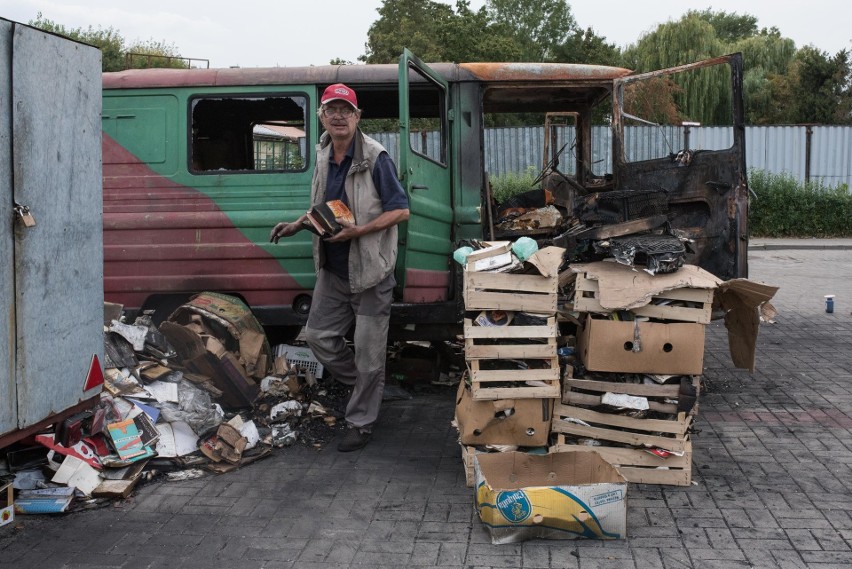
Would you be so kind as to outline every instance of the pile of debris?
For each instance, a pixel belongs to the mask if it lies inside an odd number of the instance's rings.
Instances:
[[[334,382],[322,383],[323,369],[306,347],[285,345],[270,347],[263,329],[239,298],[213,293],[202,293],[192,298],[156,327],[147,312],[129,324],[123,321],[121,305],[105,304],[105,337],[104,387],[96,407],[62,421],[49,430],[6,451],[7,468],[14,474],[15,510],[19,513],[55,513],[94,506],[116,498],[126,498],[140,482],[160,478],[178,480],[231,471],[270,455],[272,449],[300,443],[320,448],[339,431],[348,388]]]

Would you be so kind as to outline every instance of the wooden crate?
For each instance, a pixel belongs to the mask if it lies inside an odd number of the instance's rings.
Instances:
[[[659,384],[659,385],[577,379],[568,377],[563,379],[562,403],[566,405],[596,406],[601,404],[601,395],[608,392],[648,398],[649,410],[674,415],[678,413],[676,404],[665,401],[679,398],[680,384]],[[692,376],[692,384],[697,399],[700,393],[700,376]],[[698,406],[696,402],[689,414],[696,415]]]
[[[713,297],[713,289],[689,288],[684,287],[665,291],[653,296],[650,303],[644,306],[629,309],[634,314],[657,319],[699,323],[706,324],[711,321]],[[602,307],[599,301],[599,281],[587,278],[584,273],[577,273],[574,302],[574,310],[582,312],[609,313],[614,311]],[[677,303],[686,302],[689,306],[678,306],[666,305],[673,302]]]
[[[552,314],[556,313],[557,301],[558,274],[554,272],[551,276],[547,277],[535,274],[518,274],[465,271],[463,296],[466,310],[500,310]]]
[[[556,444],[550,447],[550,452],[577,452],[596,451],[600,453],[603,458],[615,466],[628,482],[644,484],[651,484],[681,486],[691,486],[692,462],[692,442],[688,439],[684,441],[684,452],[682,456],[671,455],[667,458],[662,458],[649,453],[643,449],[626,448],[607,446],[594,446],[566,444],[564,434],[558,434]]]
[[[685,450],[687,439],[686,435],[692,423],[694,415],[679,412],[676,420],[636,418],[608,413],[604,413],[570,405],[558,404],[554,406],[551,432],[620,443],[640,447],[657,447],[678,452]],[[568,421],[568,417],[585,422],[589,426]]]
[[[678,412],[676,404],[667,401],[680,397],[680,384],[645,384],[565,378],[563,382],[562,405],[555,406],[551,431],[555,434],[555,444],[549,448],[551,452],[562,452],[596,450],[608,461],[616,466],[629,482],[683,486],[691,485],[692,443],[687,432],[698,411],[697,401],[688,413]],[[603,413],[577,407],[579,405],[596,406],[600,404],[601,396],[608,392],[647,398],[650,410],[673,415],[676,419],[642,419]],[[566,443],[566,434],[600,440],[603,446],[590,446]],[[643,445],[655,446],[684,454],[663,458],[649,453]],[[691,381],[697,399],[700,393],[700,376],[692,376]],[[567,416],[590,423],[589,427],[564,421]],[[628,444],[641,448],[626,448],[612,445],[612,443]]]
[[[538,398],[558,398],[560,394],[560,373],[556,341],[558,330],[555,316],[549,316],[545,325],[531,326],[502,326],[498,327],[474,326],[471,319],[464,320],[465,356],[470,371],[472,396],[474,400]],[[519,360],[530,365],[531,369],[517,369],[513,362],[505,361],[507,369],[483,369],[483,361],[501,364],[501,360]],[[527,381],[535,381],[532,386]]]

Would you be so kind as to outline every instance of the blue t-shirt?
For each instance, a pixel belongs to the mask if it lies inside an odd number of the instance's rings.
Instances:
[[[407,209],[409,205],[408,199],[398,179],[395,165],[387,152],[382,152],[378,157],[373,169],[372,176],[373,182],[381,198],[383,211],[391,211],[401,209]],[[349,206],[344,187],[346,176],[351,166],[355,140],[354,139],[339,167],[334,161],[333,152],[329,152],[329,164],[326,188],[326,201],[335,200],[341,200]],[[323,245],[325,249],[325,261],[324,268],[344,279],[348,280],[348,260],[351,241],[335,243],[323,241]]]

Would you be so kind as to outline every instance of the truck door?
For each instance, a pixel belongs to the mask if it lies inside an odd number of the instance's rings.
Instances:
[[[399,167],[401,182],[409,197],[410,217],[405,227],[400,228],[400,249],[397,268],[397,282],[403,286],[403,302],[433,302],[447,300],[450,283],[449,261],[453,245],[451,231],[453,216],[452,209],[449,124],[450,117],[448,84],[442,77],[433,71],[406,49],[400,59],[399,70],[399,107],[400,129]]]
[[[742,84],[742,54],[733,54],[667,69],[615,79],[613,101],[614,157],[613,164],[616,186],[620,190],[665,190],[669,207],[668,214],[672,227],[693,240],[687,262],[698,265],[723,279],[747,277],[747,240],[748,190],[745,157],[745,138]]]

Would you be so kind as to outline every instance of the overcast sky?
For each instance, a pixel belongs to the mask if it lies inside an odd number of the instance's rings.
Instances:
[[[46,18],[70,28],[115,28],[128,42],[153,40],[173,44],[182,56],[209,60],[211,67],[249,67],[322,65],[337,57],[354,62],[364,53],[368,28],[377,19],[382,0],[243,0],[239,2],[219,0],[6,0],[0,0],[0,17],[24,23],[34,19],[39,11]],[[653,2],[639,2],[635,0],[569,0],[576,22],[583,28],[591,27],[608,41],[622,47],[636,42],[641,35],[670,20],[677,20],[689,9],[709,9],[756,16],[760,27],[777,27],[783,36],[792,38],[798,47],[809,44],[832,55],[843,49],[852,49],[852,9],[847,0],[810,0],[806,2],[719,0],[692,2],[685,0],[657,0]],[[470,6],[476,10],[484,4],[484,0],[471,0]],[[453,0],[443,0],[454,6]]]

